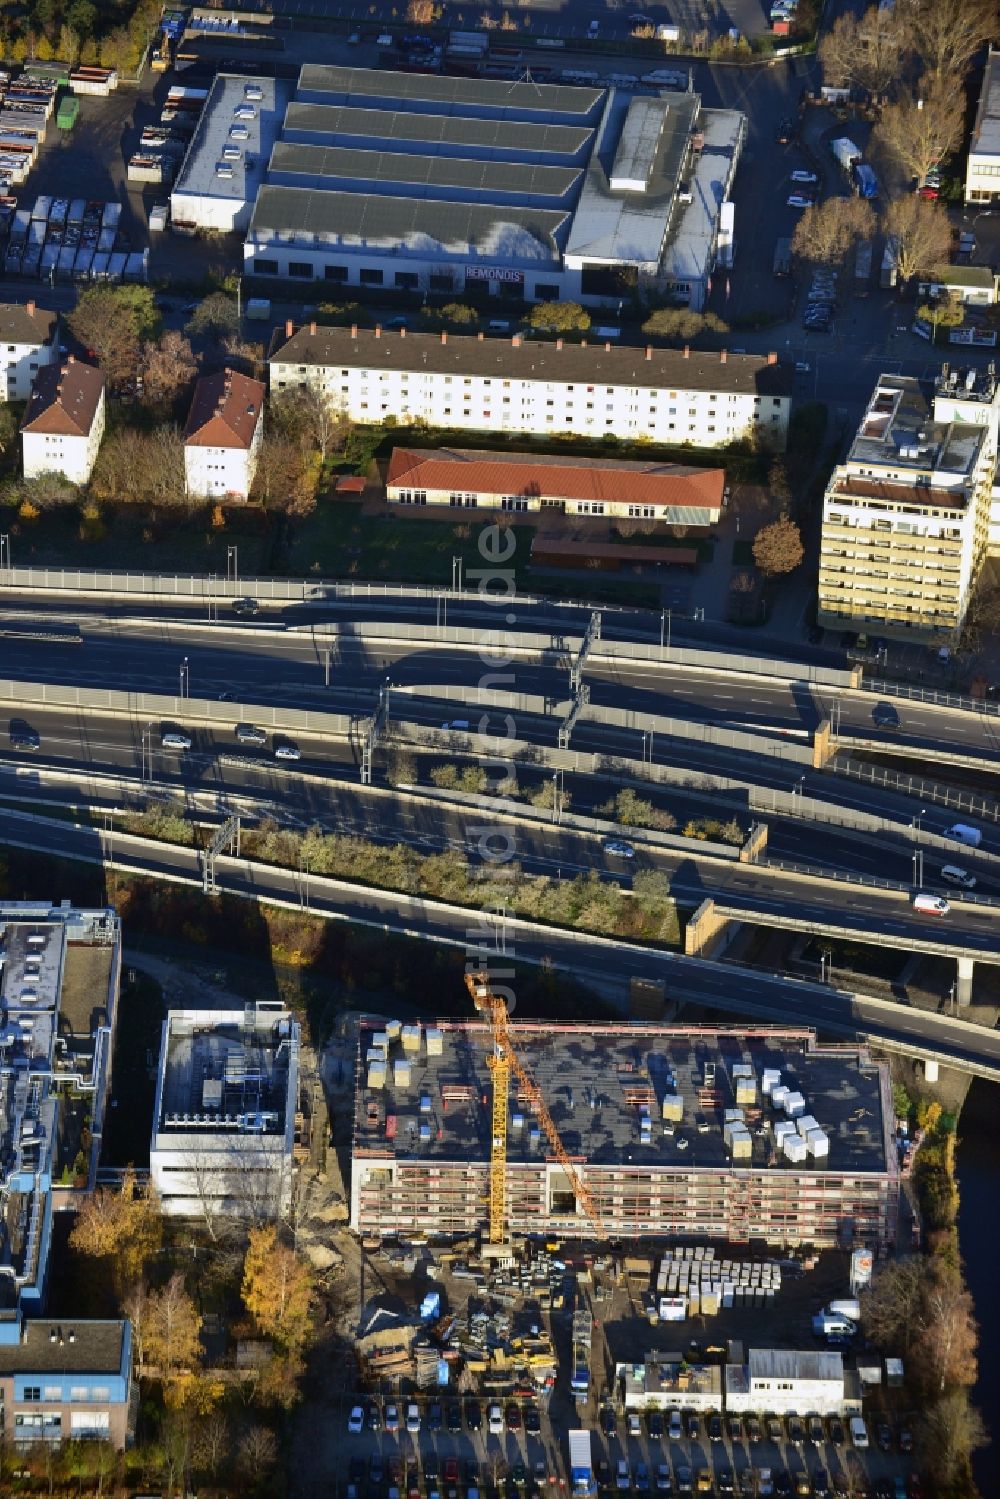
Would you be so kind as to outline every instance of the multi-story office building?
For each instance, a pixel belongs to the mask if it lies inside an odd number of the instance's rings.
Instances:
[[[870,627],[894,638],[928,640],[952,637],[961,629],[989,543],[991,490],[996,466],[1000,392],[994,369],[962,371],[944,365],[932,388],[913,377],[882,375],[844,463],[835,467],[824,497],[817,615],[822,625]]]
[[[714,448],[739,439],[752,438],[777,451],[786,446],[792,380],[790,368],[778,363],[777,354],[745,355],[613,346],[610,342],[575,344],[521,338],[495,339],[418,334],[389,334],[380,329],[287,324],[272,340],[268,366],[272,392],[309,384],[323,391],[335,409],[361,425],[393,419],[402,424],[421,422],[434,427],[497,433],[605,437]]]
[[[165,1215],[210,1218],[221,1214],[263,1220],[287,1211],[291,1196],[292,1155],[298,1092],[299,1023],[281,1004],[260,1003],[241,1012],[229,1010],[170,1010],[163,1025],[150,1155],[151,1176]]]
[[[133,1371],[132,1327],[128,1320],[25,1319],[15,1314],[0,1314],[0,1406],[3,1435],[17,1445],[68,1440],[104,1440],[121,1449],[132,1440],[138,1403]]]
[[[562,1025],[526,1022],[511,1028],[519,1055],[541,1091],[564,1148],[591,1195],[603,1229],[614,1238],[760,1239],[778,1245],[885,1245],[895,1238],[899,1183],[889,1069],[856,1046],[819,1046],[812,1033],[625,1025]],[[488,1025],[443,1022],[416,1035],[404,1027],[399,1042],[366,1026],[360,1030],[351,1183],[351,1227],[361,1234],[417,1231],[464,1235],[482,1230],[487,1216],[492,1128],[491,1035]],[[519,1089],[510,1088],[506,1160],[506,1218],[510,1233],[593,1239],[595,1231],[579,1202],[573,1179],[555,1156]]]
[[[103,1128],[121,958],[119,922],[112,910],[84,910],[42,902],[5,902],[0,904],[0,1261],[0,1314],[40,1313],[44,1306],[54,1193],[69,1207],[74,1195],[93,1187]],[[81,1098],[89,1115],[87,1148],[81,1127]]]
[[[990,48],[968,154],[965,191],[965,203],[985,206],[1000,204],[1000,50]]]

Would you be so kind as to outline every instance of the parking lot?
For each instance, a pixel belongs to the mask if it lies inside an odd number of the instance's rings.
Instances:
[[[600,1496],[653,1494],[766,1495],[850,1496],[854,1499],[923,1499],[914,1470],[912,1423],[867,1420],[869,1447],[861,1452],[852,1443],[846,1420],[765,1416],[727,1417],[708,1412],[621,1413],[605,1405],[598,1411],[592,1435],[594,1474]],[[395,1400],[359,1395],[337,1414],[343,1425],[338,1491],[350,1499],[413,1499],[468,1499],[472,1489],[486,1498],[541,1499],[544,1494],[570,1487],[564,1430],[558,1434],[546,1411],[533,1400],[413,1397]]]

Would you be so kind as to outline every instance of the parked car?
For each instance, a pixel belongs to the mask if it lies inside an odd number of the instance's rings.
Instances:
[[[844,1446],[844,1429],[843,1424],[839,1418],[834,1417],[829,1420],[829,1431],[831,1443],[838,1448]]]
[[[784,1439],[784,1431],[783,1424],[780,1418],[776,1416],[771,1416],[767,1418],[767,1430],[768,1440],[774,1443],[780,1444]]]
[[[876,1424],[876,1440],[878,1448],[885,1453],[892,1452],[892,1436],[891,1429],[887,1422],[882,1421]],[[949,909],[947,901],[940,901],[945,912]],[[939,900],[940,898],[932,897],[932,899]]]
[[[620,1458],[617,1463],[616,1472],[616,1487],[619,1491],[624,1492],[629,1490],[631,1486],[631,1475],[628,1462],[625,1458]]]
[[[436,1432],[441,1430],[444,1422],[443,1409],[442,1405],[438,1402],[434,1402],[428,1407],[427,1422],[428,1431]]]
[[[687,1419],[687,1433],[690,1440],[695,1441],[700,1438],[700,1421],[698,1415],[693,1413],[689,1413]]]
[[[637,1492],[648,1492],[650,1487],[649,1472],[647,1464],[643,1461],[638,1461],[635,1466],[634,1481],[634,1486]]]
[[[719,1468],[717,1476],[720,1494],[735,1494],[735,1483],[733,1470],[729,1467],[726,1466]]]
[[[653,1411],[648,1414],[647,1423],[650,1438],[654,1440],[661,1440],[664,1433],[664,1425],[662,1413],[658,1411]]]
[[[539,1434],[541,1430],[541,1418],[537,1407],[533,1403],[527,1405],[524,1414],[524,1423],[526,1432],[533,1435]]]
[[[789,144],[794,137],[795,131],[795,121],[789,118],[785,118],[780,121],[776,131],[776,142],[781,145]]]
[[[815,204],[816,200],[816,194],[802,189],[796,189],[786,198],[787,206],[798,209],[805,209]]]
[[[614,1411],[611,1407],[605,1406],[601,1408],[599,1420],[601,1429],[604,1436],[610,1438],[615,1436],[617,1432],[617,1426],[616,1415]]]
[[[446,1411],[446,1423],[449,1431],[454,1434],[462,1432],[462,1412],[460,1404],[456,1402],[450,1402]]]
[[[672,1482],[670,1468],[667,1463],[661,1463],[657,1465],[655,1485],[658,1492],[669,1494],[672,1492]]]
[[[822,1446],[825,1441],[825,1434],[822,1419],[815,1415],[808,1418],[808,1433],[810,1442],[815,1446]]]
[[[791,182],[798,184],[817,185],[819,180],[818,174],[806,169],[796,169],[791,172],[790,177]]]
[[[671,1441],[678,1441],[682,1439],[683,1431],[681,1416],[680,1411],[676,1409],[672,1409],[669,1413],[668,1420],[668,1435]]]
[[[388,1403],[385,1407],[384,1423],[386,1432],[391,1433],[399,1432],[400,1426],[399,1408],[397,1404],[393,1403]]]
[[[351,1434],[359,1434],[363,1431],[364,1425],[364,1409],[359,1404],[351,1408],[348,1420],[348,1432]]]
[[[421,1414],[418,1405],[412,1402],[407,1405],[406,1418],[406,1430],[412,1434],[418,1434],[421,1428]],[[436,1407],[432,1406],[428,1419],[428,1426],[432,1431],[440,1428],[440,1417],[436,1427],[433,1423],[433,1413]],[[440,1407],[436,1409],[440,1412]]]
[[[494,1403],[489,1406],[488,1415],[488,1421],[489,1431],[491,1435],[502,1435],[504,1428],[503,1410],[499,1404]]]
[[[805,1435],[805,1431],[802,1420],[796,1416],[790,1416],[788,1423],[789,1440],[799,1449],[803,1446]]]
[[[728,1419],[728,1426],[730,1438],[734,1443],[743,1440],[743,1430],[741,1418],[738,1414],[731,1414]]]
[[[746,1424],[747,1436],[750,1443],[755,1444],[760,1442],[762,1433],[760,1421],[756,1415],[751,1414],[747,1416]]]
[[[478,1401],[472,1400],[466,1402],[465,1411],[465,1415],[466,1423],[470,1431],[476,1432],[480,1430],[482,1426],[482,1409]]]
[[[642,1433],[640,1416],[635,1412],[630,1412],[627,1418],[627,1427],[629,1438],[640,1438]]]
[[[522,1423],[521,1412],[518,1405],[512,1402],[507,1405],[505,1414],[507,1429],[512,1432],[520,1430]]]

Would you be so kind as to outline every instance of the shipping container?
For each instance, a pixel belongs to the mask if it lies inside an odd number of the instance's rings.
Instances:
[[[61,101],[58,107],[56,118],[57,127],[62,130],[72,129],[76,122],[79,114],[79,101],[72,95],[66,95]]]

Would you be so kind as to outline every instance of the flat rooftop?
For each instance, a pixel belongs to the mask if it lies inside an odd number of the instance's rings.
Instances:
[[[848,460],[851,464],[875,464],[931,474],[931,483],[944,481],[945,476],[961,479],[971,474],[978,454],[987,434],[986,427],[958,421],[938,422],[934,417],[932,404],[919,380],[913,377],[882,375],[850,448]]]
[[[238,76],[222,73],[216,77],[172,190],[172,195],[217,198],[242,204],[251,200],[263,176],[263,169],[279,131],[288,91],[287,86],[271,78]]]
[[[733,1161],[723,1135],[724,1109],[736,1106],[732,1066],[749,1063],[759,1083],[764,1068],[779,1070],[782,1084],[804,1095],[805,1109],[829,1137],[829,1157],[795,1166],[776,1152],[768,1121],[775,1112],[765,1103],[760,1126],[751,1121],[751,1160],[737,1163],[742,1167],[800,1173],[883,1172],[895,1169],[889,1154],[884,1084],[887,1072],[856,1048],[818,1046],[810,1033],[622,1025],[593,1027],[525,1024],[511,1026],[517,1050],[542,1092],[567,1152],[592,1166],[643,1166],[689,1170],[729,1168]],[[368,1086],[366,1058],[376,1027],[361,1028],[355,1154],[391,1155],[402,1161],[488,1161],[490,1149],[489,1031],[485,1025],[440,1022],[441,1055],[429,1055],[425,1041],[412,1057],[409,1083],[396,1085],[394,1060],[405,1055],[397,1042],[390,1047],[386,1086]],[[539,1140],[534,1115],[512,1079],[507,1160],[519,1164],[543,1163],[549,1150],[543,1134]],[[664,1096],[679,1095],[683,1103],[683,1119],[667,1133],[660,1114]],[[653,1123],[650,1143],[640,1143],[640,1109],[646,1103]],[[706,1062],[715,1065],[715,1094],[704,1091]]]
[[[285,1134],[291,1057],[290,1028],[288,1012],[259,1007],[244,1014],[238,1011],[169,1011],[165,1026],[156,1130],[163,1132],[203,1132],[216,1126],[224,1130]]]
[[[990,48],[975,122],[970,143],[970,155],[1000,155],[1000,51]]]
[[[559,253],[556,237],[565,229],[569,211],[431,200],[426,198],[269,186],[261,188],[252,216],[248,239],[269,240],[277,235],[286,242],[299,245],[343,246],[345,253],[356,253],[359,248],[395,250],[417,254],[469,255],[533,265],[558,263]]]
[[[378,149],[391,144],[401,151],[411,147],[430,155],[467,154],[521,164],[525,158],[543,158],[551,161],[574,160],[585,151],[593,133],[589,126],[540,123],[515,119],[485,119],[414,113],[385,109],[362,109],[345,105],[329,105],[297,100],[288,105],[283,134],[284,140],[321,145],[336,145]]]
[[[570,197],[581,180],[582,168],[553,166],[467,158],[278,141],[272,152],[269,170],[269,184],[362,192],[367,189],[384,192],[389,184],[407,188],[410,197],[467,192],[495,196],[503,200],[544,199],[554,205]]]
[[[305,64],[299,72],[298,97],[323,102],[349,102],[362,107],[376,107],[391,102],[412,110],[431,109],[445,114],[450,112],[513,117],[588,120],[599,107],[605,90],[601,88],[572,86],[407,73],[336,65]]]

